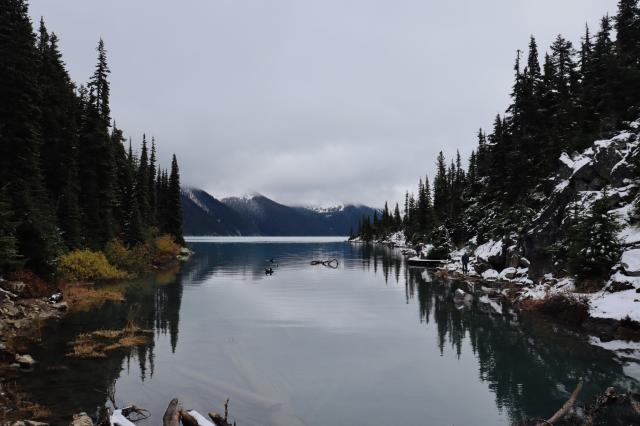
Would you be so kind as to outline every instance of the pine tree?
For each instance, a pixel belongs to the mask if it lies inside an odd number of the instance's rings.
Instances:
[[[437,157],[436,170],[436,175],[434,179],[434,191],[433,202],[435,214],[440,221],[444,221],[448,217],[449,195],[449,188],[445,158],[442,152],[440,152]]]
[[[58,225],[62,232],[62,236],[67,246],[73,248],[80,247],[82,241],[79,202],[79,190],[77,156],[77,134],[78,102],[74,90],[74,85],[71,81],[58,48],[58,40],[55,34],[49,35],[43,20],[40,23],[38,43],[39,62],[38,81],[41,95],[39,108],[41,112],[40,133],[42,141],[40,153],[40,162],[47,191],[58,218]]]
[[[106,50],[102,39],[100,39],[97,47],[98,59],[94,73],[88,85],[89,90],[92,91],[95,97],[95,107],[100,117],[108,124],[110,121],[110,108],[109,103],[110,89],[108,79],[110,72],[107,62]]]
[[[606,196],[601,198],[594,203],[587,215],[578,221],[572,229],[568,252],[568,265],[571,272],[582,279],[597,278],[605,278],[610,272],[611,268],[619,259],[621,252],[621,243],[616,235],[620,228],[614,215],[610,213]]]
[[[144,223],[146,224],[150,223],[150,211],[149,194],[150,190],[149,185],[149,177],[150,173],[149,166],[148,152],[146,139],[146,135],[143,134],[142,146],[136,175],[136,182],[135,186],[136,190],[136,195],[141,216]]]
[[[167,198],[167,231],[176,238],[176,242],[184,245],[182,221],[182,214],[179,170],[177,160],[174,153],[172,160],[171,167],[171,173],[169,178]]]
[[[443,224],[433,231],[431,235],[429,240],[433,247],[429,252],[427,256],[428,259],[441,260],[446,260],[450,258],[450,254],[453,248],[449,234],[447,229]]]
[[[152,137],[151,151],[148,170],[148,179],[147,188],[149,209],[148,224],[150,226],[156,226],[157,216],[157,203],[155,177],[156,179],[156,151],[155,138]]]
[[[39,64],[36,41],[27,12],[26,3],[22,0],[7,0],[0,3],[0,77],[0,159],[0,183],[5,190],[14,215],[12,220],[16,225],[15,237],[17,241],[18,254],[26,262],[26,266],[40,273],[46,274],[52,271],[51,261],[59,249],[59,239],[55,227],[55,217],[47,196],[40,167],[40,121],[38,75]]]
[[[640,109],[640,11],[638,5],[638,0],[620,0],[618,6],[618,12],[615,18],[616,39],[615,43],[619,67],[614,84],[616,93],[614,98],[617,110],[623,120],[637,120]]]
[[[393,215],[393,219],[394,231],[398,231],[400,228],[402,224],[402,217],[400,211],[398,202],[397,204],[396,202]]]
[[[9,201],[6,196],[4,189],[0,190],[0,277],[5,272],[11,268],[16,260],[18,254],[17,249],[17,241],[15,236],[16,224],[14,221],[14,213],[11,208]]]

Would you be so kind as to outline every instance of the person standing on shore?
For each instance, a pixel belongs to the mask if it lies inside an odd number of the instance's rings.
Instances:
[[[462,256],[461,259],[462,266],[463,270],[463,274],[467,274],[468,273],[468,269],[469,257],[468,253],[465,251]]]

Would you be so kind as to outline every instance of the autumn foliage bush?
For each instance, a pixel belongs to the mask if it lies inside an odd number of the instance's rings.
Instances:
[[[180,253],[181,247],[175,242],[174,237],[168,234],[164,234],[154,239],[153,244],[154,254],[153,259],[153,263],[159,265],[168,263],[174,260]]]
[[[16,281],[26,283],[26,295],[30,297],[39,297],[48,296],[52,290],[48,284],[33,272],[29,270],[24,269],[10,273],[8,277],[9,281]]]
[[[128,274],[109,263],[104,253],[85,249],[83,250],[75,250],[63,256],[59,261],[58,270],[61,275],[68,280],[77,281],[106,280],[110,280],[127,278]]]
[[[119,239],[114,239],[107,243],[104,250],[107,260],[116,267],[125,271],[135,273],[146,271],[149,267],[151,258],[149,246],[146,244],[139,244],[131,248],[127,248]]]

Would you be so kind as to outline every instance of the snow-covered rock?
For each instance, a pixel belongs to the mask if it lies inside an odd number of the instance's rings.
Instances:
[[[626,275],[636,277],[640,277],[640,248],[626,250],[622,255],[621,261],[620,262],[623,268]]]
[[[636,228],[629,227],[628,222],[630,207],[638,192],[639,183],[634,158],[638,155],[640,122],[635,122],[629,127],[635,130],[621,132],[609,140],[596,141],[588,148],[579,153],[569,154],[565,153],[560,157],[559,168],[554,178],[555,189],[544,205],[538,212],[531,224],[524,232],[524,237],[520,243],[526,256],[531,262],[530,276],[537,278],[548,272],[558,270],[553,258],[549,255],[548,248],[561,241],[566,237],[569,227],[574,223],[574,212],[586,212],[595,201],[604,196],[608,199],[609,203],[625,228],[621,236],[627,245],[630,239],[640,239]]]
[[[517,277],[518,271],[515,267],[508,267],[501,271],[498,278],[502,280],[511,280]]]
[[[482,273],[482,278],[486,280],[495,280],[499,279],[500,274],[496,270],[492,269],[488,269]]]
[[[503,245],[502,241],[497,241],[491,240],[481,245],[476,248],[475,252],[475,256],[480,260],[487,262],[492,263],[502,256],[503,252]]]

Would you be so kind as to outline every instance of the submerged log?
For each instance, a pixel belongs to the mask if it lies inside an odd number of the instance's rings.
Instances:
[[[563,417],[567,415],[573,406],[577,398],[583,387],[583,383],[579,382],[569,399],[565,403],[552,417],[545,421],[536,425],[538,426],[553,425],[558,423]]]
[[[187,412],[183,410],[180,410],[180,419],[183,425],[184,426],[199,426],[197,419]]]
[[[177,398],[173,398],[169,404],[164,414],[163,419],[163,426],[180,426],[180,413],[179,402]]]
[[[217,413],[208,413],[209,416],[213,422],[216,426],[233,426],[232,424],[227,422],[228,421],[224,419],[224,417]]]

